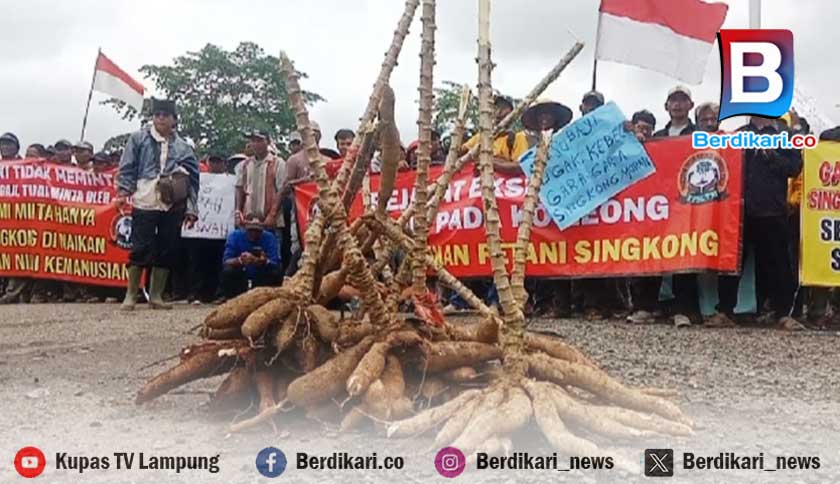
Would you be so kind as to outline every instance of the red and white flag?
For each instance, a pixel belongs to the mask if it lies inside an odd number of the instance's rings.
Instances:
[[[688,83],[697,84],[702,82],[708,56],[716,39],[716,35],[725,20],[728,7],[725,3],[708,3],[698,0],[601,0],[598,37],[595,58],[643,67],[666,74]]]
[[[130,76],[107,57],[100,52],[97,59],[93,84],[93,89],[111,96],[124,102],[129,105],[134,107],[139,110],[142,108],[145,89],[143,85]]]

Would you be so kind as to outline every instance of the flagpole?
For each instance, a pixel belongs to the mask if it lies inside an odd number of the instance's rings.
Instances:
[[[91,103],[93,90],[96,77],[96,68],[98,64],[98,60],[101,54],[101,48],[102,47],[98,48],[96,61],[94,66],[92,78],[88,97],[81,131],[80,142],[85,140],[85,135],[86,127],[90,105]]]
[[[594,57],[593,63],[592,80],[591,90],[594,91],[598,89],[596,89],[597,79],[597,70],[598,62],[597,55],[601,24],[601,15],[599,10],[598,21],[596,31],[596,37]]]
[[[749,8],[750,8],[749,16],[751,29],[761,29],[761,0],[750,0]]]

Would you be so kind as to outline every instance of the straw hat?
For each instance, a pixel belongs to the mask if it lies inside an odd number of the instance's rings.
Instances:
[[[551,114],[554,119],[553,129],[559,129],[569,123],[573,116],[571,109],[560,103],[544,98],[538,100],[526,110],[522,116],[522,120],[523,124],[527,129],[536,131],[540,130],[538,119],[542,113],[546,113]]]

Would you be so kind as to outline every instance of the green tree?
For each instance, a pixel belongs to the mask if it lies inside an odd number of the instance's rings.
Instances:
[[[463,85],[452,81],[443,81],[443,87],[435,88],[435,101],[433,119],[433,128],[443,134],[449,133],[454,127],[460,104],[460,98]],[[477,129],[478,123],[478,103],[473,95],[467,108],[466,128],[469,133],[473,132]]]
[[[109,138],[105,143],[102,150],[109,153],[113,152],[117,150],[122,150],[125,146],[131,133],[126,133]]]
[[[290,109],[284,82],[279,69],[279,58],[265,54],[262,48],[252,42],[243,42],[232,52],[209,43],[198,52],[191,52],[173,59],[172,65],[144,65],[140,69],[146,79],[152,79],[159,96],[177,101],[179,113],[178,133],[193,140],[200,155],[210,152],[220,152],[227,155],[240,152],[244,145],[243,132],[254,129],[267,130],[276,142],[285,143],[290,133],[296,129],[294,115]],[[125,119],[148,118],[149,112],[141,113],[117,100],[112,99],[102,102],[114,107]],[[324,99],[317,94],[305,91],[304,97],[309,105]],[[148,103],[144,103],[144,111],[148,110]]]

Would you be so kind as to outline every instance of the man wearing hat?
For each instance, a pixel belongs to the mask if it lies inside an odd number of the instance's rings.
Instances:
[[[298,131],[293,131],[289,137],[288,145],[288,149],[290,156],[296,154],[302,150],[302,137]]]
[[[260,130],[255,130],[250,133],[250,143],[254,151],[254,155],[245,160],[237,175],[236,184],[236,211],[238,220],[242,220],[242,215],[246,213],[258,213],[267,214],[262,222],[265,227],[272,230],[283,225],[280,208],[280,200],[279,193],[282,186],[287,164],[283,159],[269,152],[270,136],[267,132]]]
[[[73,164],[73,143],[65,139],[61,139],[54,144],[55,161],[61,164],[68,165]]]
[[[281,202],[288,208],[291,220],[295,220],[293,191],[295,184],[311,179],[312,173],[309,160],[305,152],[304,145],[301,150],[289,157],[286,163],[286,170],[282,187],[280,192]],[[296,225],[291,225],[288,234],[290,239],[284,239],[283,244],[289,247],[290,256],[288,261],[283,261],[287,269],[300,254],[300,248],[297,242],[300,238]],[[316,145],[322,160],[326,164],[332,160],[323,154],[320,149],[320,142],[322,135],[319,124],[312,120],[310,124]]]
[[[223,266],[221,278],[221,288],[225,298],[233,298],[252,287],[265,286],[278,286],[282,281],[282,274],[279,260],[277,239],[273,231],[265,230],[262,224],[264,217],[259,213],[250,213],[245,216],[241,227],[230,233],[225,243],[223,258]]]
[[[121,293],[118,288],[107,287],[91,285],[80,285],[80,296],[82,301],[86,303],[99,303],[107,301],[117,302]],[[101,151],[94,154],[91,158],[88,169],[94,174],[98,174],[108,172],[114,168],[112,164],[112,158],[110,154],[104,151]],[[85,143],[92,148],[90,143]],[[77,147],[73,147],[75,152]],[[80,158],[76,157],[77,161]]]
[[[238,175],[241,170],[244,161],[249,157],[242,153],[238,153],[228,157],[226,165],[227,166],[226,171],[231,174]]]
[[[670,118],[664,128],[655,132],[653,137],[670,137],[688,135],[695,131],[696,127],[689,117],[691,111],[694,107],[690,90],[686,86],[678,85],[669,90],[666,98],[665,109],[668,113]],[[671,278],[672,291],[674,296],[674,302],[671,306],[671,316],[676,327],[685,327],[691,325],[691,318],[699,319],[699,306],[697,278],[697,274],[674,274],[665,278]],[[634,282],[640,292],[648,294],[648,298],[658,297],[662,278],[645,277],[647,278],[637,278]],[[643,310],[640,315],[638,311],[628,318],[633,321],[643,320],[645,315]]]
[[[536,132],[546,131],[544,130],[558,131],[568,124],[573,115],[571,109],[560,103],[547,99],[539,99],[522,114],[522,122],[526,129]]]
[[[691,95],[691,91],[685,86],[678,85],[671,89],[668,93],[665,104],[665,110],[668,112],[670,119],[664,128],[654,133],[654,137],[682,136],[690,134],[697,129],[689,117],[689,115],[694,106]]]
[[[530,148],[526,133],[522,132],[515,132],[511,130],[498,134],[493,141],[494,166],[497,171],[512,173],[517,173],[521,172],[518,161],[521,156]],[[495,123],[497,124],[513,111],[513,102],[509,97],[497,94],[494,98],[495,116]],[[480,135],[476,134],[462,145],[462,153],[466,153],[479,143]]]
[[[131,197],[133,208],[132,213],[131,252],[129,258],[129,278],[127,292],[122,306],[122,310],[133,310],[136,303],[137,292],[144,269],[150,269],[150,306],[154,309],[172,309],[162,298],[170,269],[174,264],[182,222],[192,226],[197,219],[197,198],[199,187],[198,161],[189,145],[176,133],[177,113],[174,101],[152,99],[152,124],[132,134],[126,144],[117,175],[118,196],[114,201],[118,209],[122,209]]]
[[[73,146],[72,151],[73,158],[77,166],[84,169],[89,169],[94,155],[94,146],[90,143],[85,141],[81,141]]]
[[[605,99],[603,94],[596,90],[592,90],[584,94],[579,108],[582,115],[585,115],[601,106],[605,105]]]
[[[283,186],[281,190],[281,198],[285,198],[290,195],[294,185],[299,182],[309,180],[312,175],[310,164],[305,152],[302,148],[300,151],[290,157],[286,163],[286,169]],[[310,124],[317,146],[320,152],[320,142],[322,135],[319,124],[312,120]],[[330,158],[322,154],[321,157],[325,163],[330,161]]]
[[[10,132],[0,135],[0,160],[16,160],[20,159],[19,150],[20,152],[20,144],[16,135]]]
[[[535,284],[535,280],[530,278],[526,280],[531,296],[527,311],[551,317],[568,317],[571,312],[571,280],[564,279],[541,280],[539,285]],[[553,132],[558,131],[568,124],[573,116],[571,109],[560,103],[544,98],[538,100],[523,113],[522,120],[524,127],[532,133],[537,134],[547,130]],[[538,138],[534,137],[532,144],[536,144]]]

